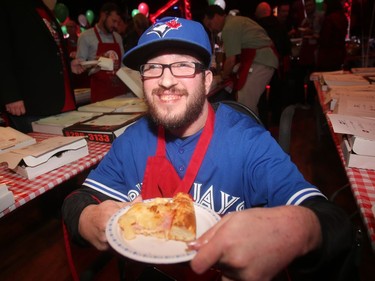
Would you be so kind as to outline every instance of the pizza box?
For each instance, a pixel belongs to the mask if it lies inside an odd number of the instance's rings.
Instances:
[[[7,152],[0,155],[0,163],[7,163],[9,169],[29,179],[32,179],[40,175],[51,171],[88,155],[88,147],[86,139],[83,137],[71,137],[58,136],[49,138],[35,144],[25,147]]]
[[[134,114],[124,113],[104,113],[103,115],[97,116],[85,121],[77,123],[71,126],[67,127],[63,129],[63,134],[66,136],[84,136],[90,141],[109,143],[111,143],[126,130],[126,128],[135,122],[145,114],[139,113]]]
[[[33,132],[47,133],[50,134],[63,135],[63,128],[70,126],[76,123],[84,121],[92,118],[101,114],[97,112],[80,112],[75,110],[54,115],[48,117],[42,118],[33,122],[32,121],[32,126]]]
[[[24,147],[36,143],[36,139],[11,127],[1,127],[0,125],[0,154],[15,149]]]
[[[357,154],[353,151],[349,141],[346,136],[344,136],[341,142],[341,146],[347,167],[355,168],[368,169],[375,170],[375,156],[362,155],[358,154]]]

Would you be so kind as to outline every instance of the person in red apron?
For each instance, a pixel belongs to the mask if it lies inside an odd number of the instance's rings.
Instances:
[[[278,67],[278,55],[272,41],[262,27],[248,17],[227,15],[223,9],[216,5],[211,5],[205,10],[204,25],[213,33],[220,33],[223,40],[225,54],[226,58],[223,67],[222,76],[224,80],[234,75],[234,90],[237,91],[237,100],[258,114],[258,103],[261,96],[265,91],[267,85],[270,81],[274,72]]]
[[[116,72],[121,66],[120,59],[121,61],[121,51],[119,43],[116,40],[113,34],[113,43],[106,43],[102,42],[101,38],[98,31],[96,25],[94,28],[96,36],[99,42],[97,48],[96,57],[107,57],[113,59],[113,71],[101,70],[91,75],[91,102],[95,102],[115,97],[116,96],[126,94],[126,87],[124,83],[117,77]]]
[[[91,93],[91,102],[96,102],[112,98],[116,96],[127,94],[127,86],[117,77],[116,72],[121,66],[121,59],[123,54],[123,50],[121,36],[115,31],[120,20],[120,16],[121,12],[116,4],[109,2],[103,5],[100,11],[100,17],[98,22],[94,27],[87,30],[81,34],[78,40],[77,55],[77,59],[84,61],[98,60],[101,57],[109,58],[113,60],[113,69],[111,70],[102,69],[98,66],[89,70]]]

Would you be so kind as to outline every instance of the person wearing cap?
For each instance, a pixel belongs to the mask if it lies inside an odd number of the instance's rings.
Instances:
[[[142,200],[158,197],[171,197],[178,192],[189,193],[196,203],[206,206],[222,216],[222,220],[188,246],[198,252],[190,264],[194,278],[174,277],[178,280],[209,280],[206,274],[216,265],[225,278],[240,280],[269,280],[294,261],[298,261],[307,269],[313,269],[345,258],[352,245],[352,230],[351,223],[341,209],[328,201],[318,188],[308,183],[265,128],[248,116],[238,112],[224,104],[211,105],[207,99],[213,77],[210,67],[211,57],[211,46],[207,33],[201,24],[195,21],[174,17],[167,17],[159,20],[144,32],[136,46],[124,55],[123,62],[126,66],[139,71],[142,77],[145,99],[148,105],[148,114],[132,125],[114,141],[111,148],[96,169],[92,170],[81,187],[64,200],[62,211],[64,222],[73,240],[82,243],[90,243],[100,250],[107,250],[109,246],[105,233],[106,225],[111,216],[121,208]]]
[[[217,34],[221,32],[221,37],[223,41],[225,55],[225,59],[221,75],[224,80],[234,76],[234,88],[237,92],[237,100],[249,107],[253,111],[258,114],[258,103],[273,75],[278,66],[279,61],[276,49],[271,39],[260,25],[248,17],[227,15],[224,9],[217,5],[209,5],[206,9],[204,15],[203,23],[212,33]]]

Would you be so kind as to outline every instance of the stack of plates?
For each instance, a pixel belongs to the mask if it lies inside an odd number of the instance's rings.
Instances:
[[[90,103],[91,99],[91,89],[89,88],[77,88],[79,89],[74,89],[74,92],[77,105],[82,105]]]

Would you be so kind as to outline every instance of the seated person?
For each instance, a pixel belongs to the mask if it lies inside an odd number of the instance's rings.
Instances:
[[[178,192],[189,193],[196,203],[205,205],[222,216],[222,220],[189,246],[198,251],[190,265],[193,273],[203,275],[191,280],[207,280],[204,275],[212,266],[217,266],[224,277],[239,280],[269,280],[277,275],[293,262],[298,262],[300,268],[312,271],[345,259],[353,243],[351,224],[344,212],[326,199],[319,189],[306,181],[296,167],[268,132],[253,119],[223,104],[214,109],[207,99],[213,76],[209,69],[211,60],[211,45],[205,29],[197,22],[181,18],[167,17],[158,21],[141,36],[137,46],[124,55],[123,62],[128,67],[139,70],[142,77],[145,98],[149,108],[148,115],[136,122],[114,141],[110,150],[97,168],[91,171],[80,189],[75,191],[65,199],[62,211],[68,230],[75,241],[90,243],[100,250],[107,250],[109,246],[105,233],[106,224],[111,216],[121,208],[141,200],[159,197],[171,197]]]

